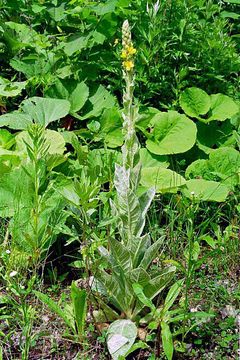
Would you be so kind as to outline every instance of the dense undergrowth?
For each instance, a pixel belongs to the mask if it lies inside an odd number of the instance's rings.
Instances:
[[[75,0],[68,1],[52,0],[0,0],[0,318],[0,359],[82,359],[86,360],[125,359],[236,359],[239,353],[239,218],[240,120],[239,103],[239,1],[187,0],[144,1],[115,0],[99,1]]]

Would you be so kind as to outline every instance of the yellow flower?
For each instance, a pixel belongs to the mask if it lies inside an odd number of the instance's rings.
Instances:
[[[123,64],[124,68],[128,71],[132,70],[134,66],[134,65],[133,61],[129,60],[128,61],[124,61]]]
[[[126,59],[128,56],[128,54],[126,50],[122,50],[121,57],[121,58]]]
[[[132,56],[133,55],[136,53],[136,49],[132,46],[127,46],[126,49],[126,53],[127,51],[128,55]]]

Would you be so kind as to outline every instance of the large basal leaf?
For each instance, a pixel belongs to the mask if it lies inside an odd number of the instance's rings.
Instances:
[[[202,179],[209,180],[214,180],[211,176],[211,170],[209,166],[209,161],[206,159],[199,159],[195,161],[188,166],[185,172],[186,179],[195,179],[193,178],[199,179],[204,178]]]
[[[222,121],[229,119],[239,111],[239,108],[237,104],[229,97],[225,95],[221,94],[213,94],[215,95],[211,95],[211,115],[208,119],[207,121],[217,120]]]
[[[150,126],[151,130],[146,145],[147,149],[151,152],[158,155],[176,154],[185,152],[193,147],[195,143],[196,139],[197,128],[193,121],[188,118],[184,115],[180,114],[175,111],[170,111],[168,112],[161,112],[155,115],[150,122]]]
[[[233,148],[229,147],[223,147],[216,150],[212,150],[209,157],[209,160],[199,159],[192,163],[186,170],[186,177],[191,178],[197,178],[201,177],[206,180],[216,180],[232,187],[239,184],[240,158],[240,153]]]
[[[226,184],[232,186],[239,184],[240,168],[240,153],[233,148],[227,147],[223,147],[216,150],[211,153],[209,158],[209,162],[210,166],[213,170],[212,171],[213,174],[219,177],[220,181],[222,181]]]
[[[195,87],[192,87],[187,89],[181,94],[180,99],[180,105],[181,107],[187,115],[193,117],[197,117],[200,115],[204,115],[209,111],[210,107],[211,104],[209,95],[204,91],[200,89]]]
[[[205,180],[203,179],[191,179],[186,182],[186,187],[183,191],[184,195],[192,199],[204,201],[212,201],[221,202],[225,201],[228,195],[229,191],[229,187],[224,184],[222,184],[218,182]]]
[[[0,127],[6,126],[7,127],[14,130],[26,130],[32,122],[31,116],[27,114],[24,114],[18,111],[14,111],[14,112],[6,114],[0,116]]]
[[[51,122],[58,120],[64,117],[69,114],[70,108],[70,102],[66,100],[61,99],[45,98],[37,97],[33,97],[25,100],[21,103],[21,108],[26,114],[30,115],[33,120],[37,123],[43,126],[47,126]]]
[[[141,177],[141,181],[140,181],[143,186],[149,188],[155,188],[157,193],[158,192],[165,192],[175,190],[179,187],[185,185],[186,181],[182,176],[175,172],[171,170],[160,167],[153,167],[151,168],[146,168],[142,169]]]
[[[142,167],[143,168],[158,167],[162,167],[167,168],[169,165],[168,157],[163,155],[164,156],[156,155],[151,153],[145,148],[141,148],[140,151],[140,160]]]
[[[71,113],[74,117],[74,113],[78,112],[84,105],[86,102],[88,98],[89,94],[89,89],[87,85],[83,81],[79,83],[77,83],[73,80],[69,81],[64,80],[56,79],[54,85],[49,88],[46,92],[47,96],[51,98],[64,99],[69,101],[71,105],[70,110]]]
[[[52,155],[54,154],[58,154],[62,155],[64,153],[65,149],[65,141],[62,135],[56,131],[47,129],[45,132],[44,137],[45,135],[46,144],[48,147],[48,154]],[[27,131],[21,131],[16,137],[16,149],[17,151],[27,153],[25,143],[26,143],[32,146],[33,145],[29,135]]]
[[[109,352],[111,355],[113,360],[118,360],[121,356],[124,357],[130,349],[134,343],[137,336],[137,328],[135,324],[130,320],[117,320],[111,324],[108,329],[107,334],[107,344]]]

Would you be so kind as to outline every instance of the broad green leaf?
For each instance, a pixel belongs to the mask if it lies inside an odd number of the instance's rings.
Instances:
[[[237,12],[222,11],[220,14],[221,17],[225,18],[236,19],[236,20],[240,18],[240,14],[236,13]],[[240,5],[240,2],[239,3]]]
[[[173,343],[172,333],[171,332],[169,326],[166,322],[162,321],[161,324],[161,335],[163,347],[164,352],[168,360],[172,360],[174,348]]]
[[[229,191],[229,187],[225,185],[218,182],[205,180],[203,179],[191,179],[193,180],[188,180],[186,183],[186,187],[187,188],[183,189],[183,193],[188,197],[192,199],[204,201],[212,201],[221,202],[225,201],[228,195]]]
[[[240,0],[222,0],[225,2],[235,4],[240,4]]]
[[[14,162],[19,159],[20,162],[19,156],[21,155],[17,151],[13,151],[5,149],[4,149],[0,147],[0,157],[1,161],[4,160],[4,161],[9,160]],[[17,162],[18,164],[18,161]]]
[[[70,109],[70,105],[69,101],[60,99],[56,99],[36,97],[33,97],[25,100],[21,103],[21,109],[34,120],[34,122],[38,123],[41,125],[46,126],[50,123],[54,121],[58,120],[64,117],[69,114]]]
[[[9,21],[10,22],[5,22],[5,26],[14,31],[15,33],[14,39],[17,40],[17,47],[15,44],[14,49],[16,49],[18,47],[35,47],[40,49],[46,47],[50,45],[49,41],[47,37],[39,34],[29,26],[22,24]]]
[[[99,120],[100,124],[100,130],[99,134],[104,140],[105,144],[109,147],[114,148],[122,145],[123,143],[122,124],[122,120],[120,112],[116,107],[112,107],[114,108],[105,109],[102,115]]]
[[[120,356],[125,356],[135,342],[137,335],[137,328],[135,324],[130,320],[117,320],[111,324],[108,329],[107,334],[107,344],[109,352],[111,355],[113,360],[119,360]]]
[[[155,188],[157,193],[158,192],[164,192],[176,190],[178,187],[183,186],[186,182],[186,181],[182,176],[175,172],[171,170],[163,168],[164,167],[153,167],[151,168],[143,168],[141,176],[141,183],[144,187],[151,188]]]
[[[63,2],[61,5],[57,7],[53,7],[48,9],[48,12],[53,20],[57,22],[58,22],[64,19],[67,15],[65,12],[65,5]]]
[[[58,154],[62,155],[64,153],[65,149],[65,143],[64,139],[62,135],[56,131],[47,129],[46,131],[45,129],[45,136],[46,144],[48,147],[48,154],[52,155],[54,154]],[[32,145],[32,141],[29,136],[27,131],[22,131],[15,137],[16,143],[16,150],[20,152],[25,152],[26,154],[26,147],[25,142],[31,145]]]
[[[211,121],[216,120],[223,121],[227,119],[229,119],[239,111],[239,108],[237,104],[229,97],[225,95],[221,94],[213,94],[215,95],[211,95],[211,115],[207,120],[207,121]]]
[[[70,107],[71,112],[78,112],[84,105],[88,98],[89,94],[89,89],[87,85],[83,82],[82,82],[78,84],[77,85],[70,95],[68,99],[71,105],[71,109]]]
[[[88,43],[89,37],[89,35],[85,36],[79,35],[75,35],[71,37],[67,43],[65,43],[64,51],[67,56],[70,56],[74,54],[75,52],[80,51],[85,48],[86,48]]]
[[[80,206],[80,200],[79,196],[76,191],[73,183],[67,183],[57,189],[57,190],[65,199],[75,206],[78,207]]]
[[[183,91],[183,92],[180,97],[180,105],[181,107],[188,116],[195,117],[199,117],[199,115],[204,115],[209,112],[210,106],[211,104],[209,95],[204,91],[200,89],[195,87],[191,87]]]
[[[89,95],[89,89],[87,85],[83,81],[79,83],[77,83],[73,80],[69,81],[64,80],[56,79],[54,85],[49,88],[46,92],[47,96],[51,98],[55,98],[68,100],[71,104],[70,111],[74,117],[74,113],[76,113],[83,107],[87,100]]]
[[[221,122],[213,121],[206,124],[199,122],[197,125],[197,146],[203,151],[207,154],[210,154],[213,150],[222,146],[228,146],[228,143],[232,136],[233,132],[233,127],[229,120],[225,120],[227,121]]]
[[[18,111],[14,111],[14,112],[6,114],[0,116],[0,127],[6,126],[7,127],[11,129],[18,130],[26,130],[32,122],[31,116],[27,114],[24,114]]]
[[[97,90],[95,94],[89,98],[89,100],[92,106],[92,111],[91,109],[88,113],[81,117],[82,120],[87,119],[94,117],[96,117],[100,115],[104,109],[109,109],[114,107],[115,103],[115,98],[101,85],[100,85]]]
[[[202,178],[206,180],[215,180],[230,186],[233,187],[239,184],[240,155],[238,151],[233,148],[229,147],[222,147],[216,150],[212,150],[209,157],[209,160],[205,160],[203,159],[197,160],[191,164],[189,166],[186,170],[186,178]]]
[[[101,3],[92,8],[96,13],[97,15],[102,16],[108,13],[114,12],[117,2],[117,0],[108,0],[104,3]]]
[[[155,155],[151,153],[145,148],[141,148],[140,151],[140,161],[143,168],[158,167],[162,167],[166,168],[169,166],[169,162],[167,156],[163,156]]]
[[[195,143],[196,139],[197,128],[193,121],[188,118],[184,115],[180,114],[175,111],[170,111],[168,112],[162,112],[155,115],[152,119],[150,123],[150,128],[152,129],[148,137],[146,144],[147,149],[151,152],[158,155],[176,154],[185,152],[193,147]]]
[[[78,334],[81,335],[83,334],[87,313],[87,294],[85,289],[82,289],[78,288],[74,282],[72,282],[71,289],[71,296],[73,307],[75,321],[77,326]]]
[[[206,159],[199,159],[190,164],[187,168],[185,172],[186,179],[191,179],[195,178],[197,179],[202,178],[206,180],[215,180],[211,178],[211,170],[209,167],[209,161]]]
[[[239,151],[235,150],[234,148],[226,147],[222,147],[212,152],[209,157],[209,164],[212,170],[213,175],[218,176],[222,182],[223,182],[227,185],[234,186],[240,184],[240,155]]]

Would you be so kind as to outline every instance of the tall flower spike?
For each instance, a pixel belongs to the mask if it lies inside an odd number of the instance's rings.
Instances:
[[[123,22],[122,29],[122,44],[124,50],[127,46],[131,46],[132,45],[131,36],[131,32],[128,20],[126,20]]]
[[[135,131],[135,124],[138,118],[138,106],[133,104],[134,94],[133,96],[134,88],[134,57],[136,53],[136,50],[133,46],[131,38],[131,32],[129,24],[127,20],[125,20],[122,27],[122,45],[123,45],[121,57],[123,60],[122,64],[123,68],[123,76],[126,85],[123,94],[123,127],[123,132],[125,141],[122,148],[123,156],[123,167],[128,168],[134,167],[138,160],[139,156],[139,143]]]

